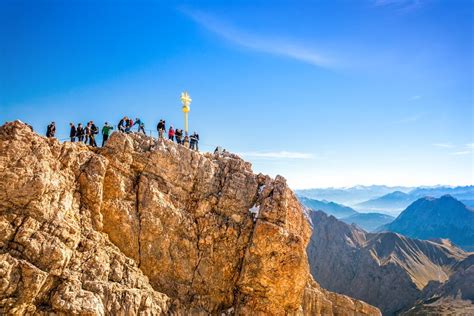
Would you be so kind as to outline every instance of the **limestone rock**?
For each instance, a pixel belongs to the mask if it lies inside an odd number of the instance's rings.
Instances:
[[[253,173],[250,164],[231,154],[201,154],[165,140],[156,140],[143,135],[114,133],[105,148],[92,148],[76,143],[63,143],[37,135],[17,120],[0,128],[0,289],[0,314],[71,314],[94,315],[217,314],[328,315],[380,315],[378,309],[360,301],[323,290],[311,277],[305,251],[311,232],[307,219],[296,198],[281,176],[274,179]]]

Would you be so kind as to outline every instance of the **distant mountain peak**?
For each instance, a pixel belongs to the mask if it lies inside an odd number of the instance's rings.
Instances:
[[[460,201],[448,194],[438,198],[430,197],[424,197],[417,200],[411,204],[391,223],[380,228],[379,231],[383,230],[397,232],[413,238],[428,239],[449,239],[455,244],[468,249],[474,249],[474,212]]]

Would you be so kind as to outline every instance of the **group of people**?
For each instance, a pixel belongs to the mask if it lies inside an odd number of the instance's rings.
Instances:
[[[194,150],[199,150],[199,135],[195,132],[190,136],[185,132],[181,129],[175,129],[171,125],[168,131],[168,139],[174,142],[176,140],[177,143]],[[164,138],[166,131],[166,121],[161,119],[157,125],[157,129],[159,138]]]
[[[97,148],[96,137],[99,133],[99,128],[95,125],[93,121],[89,121],[84,128],[81,122],[76,125],[74,123],[70,123],[70,132],[69,137],[71,142],[80,141]],[[168,139],[179,144],[194,150],[199,150],[199,135],[195,132],[190,136],[181,129],[174,129],[172,125],[168,130]],[[133,126],[138,125],[137,133],[141,133],[146,134],[144,122],[139,118],[132,119],[125,116],[119,122],[116,129],[120,132],[131,133]],[[110,135],[114,129],[114,127],[106,122],[102,128],[102,146],[104,146],[109,138]],[[159,139],[164,139],[166,132],[166,121],[161,119],[157,126],[158,135]],[[47,127],[46,137],[55,137],[56,129],[55,122],[51,122]]]
[[[132,127],[138,124],[138,128],[137,132],[141,132],[146,135],[144,122],[139,118],[135,118],[134,122],[132,118],[129,118],[126,116],[119,121],[118,125],[118,129],[120,132],[131,133],[132,131]]]
[[[93,121],[89,121],[84,128],[82,123],[78,123],[76,128],[74,123],[70,122],[70,132],[69,136],[71,142],[75,142],[76,140],[80,142],[89,143],[90,146],[97,147],[96,137],[99,133],[99,128],[95,125]],[[103,134],[102,142],[102,146],[104,146],[110,134],[113,129],[113,126],[110,126],[106,121],[102,129],[102,136]]]

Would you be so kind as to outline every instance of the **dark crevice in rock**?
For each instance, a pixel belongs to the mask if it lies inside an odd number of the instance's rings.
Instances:
[[[135,187],[135,208],[137,220],[138,227],[137,238],[137,242],[138,260],[137,264],[139,268],[141,265],[141,245],[141,229],[142,227],[140,209],[140,181],[141,175],[140,175],[136,178]]]
[[[249,220],[253,221],[252,222],[252,228],[247,239],[248,241],[244,249],[243,255],[239,262],[239,267],[238,265],[237,272],[236,283],[234,291],[234,296],[233,305],[237,315],[239,312],[239,303],[240,290],[239,283],[242,276],[243,271],[244,271],[246,259],[249,253],[251,247],[253,243],[253,239],[255,232],[257,224],[257,220],[253,220],[253,218]]]

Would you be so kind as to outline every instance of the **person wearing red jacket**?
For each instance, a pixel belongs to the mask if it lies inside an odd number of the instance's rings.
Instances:
[[[175,131],[173,128],[173,126],[170,126],[168,133],[168,136],[169,140],[174,141]]]

